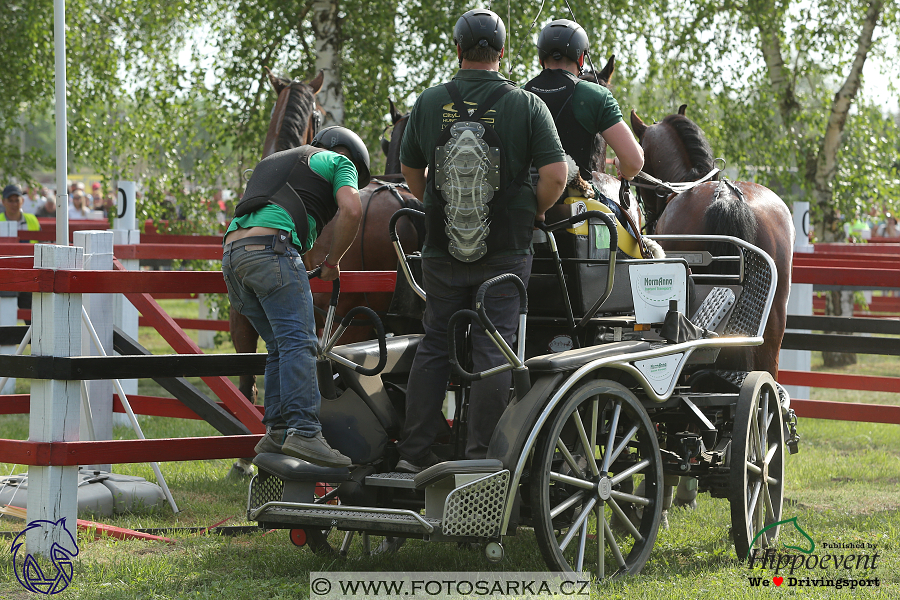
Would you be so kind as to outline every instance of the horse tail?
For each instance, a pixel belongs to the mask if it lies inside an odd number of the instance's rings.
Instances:
[[[755,243],[757,232],[757,224],[755,215],[744,199],[720,183],[717,192],[717,197],[708,207],[704,215],[704,230],[711,235],[725,235],[739,238],[750,243]],[[710,244],[709,250],[713,255],[724,256],[730,256],[737,255],[737,249],[731,244],[717,242]],[[720,273],[727,272],[729,263],[717,262],[714,266],[713,272]]]

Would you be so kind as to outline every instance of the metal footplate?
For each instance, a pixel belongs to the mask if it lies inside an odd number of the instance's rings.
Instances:
[[[735,301],[735,293],[729,288],[715,287],[707,296],[690,320],[695,326],[712,331],[715,330],[734,305]]]
[[[380,473],[369,475],[365,478],[365,484],[377,487],[385,487],[407,489],[415,489],[415,474],[402,472],[389,472],[387,473]]]
[[[344,530],[356,530],[374,533],[403,533],[417,535],[427,535],[440,528],[440,521],[422,516],[413,510],[338,505],[274,502],[269,502],[250,513],[250,519],[262,523],[275,523],[284,525],[311,526],[325,528],[333,527]]]

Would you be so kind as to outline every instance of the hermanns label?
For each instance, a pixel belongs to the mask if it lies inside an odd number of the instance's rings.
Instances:
[[[678,367],[685,353],[676,354],[635,362],[634,365],[647,379],[654,391],[658,394],[663,395],[668,391],[672,381],[678,373]]]
[[[549,352],[556,353],[573,349],[574,345],[571,337],[564,335],[558,335],[553,338],[548,345]]]
[[[630,277],[635,309],[635,316],[638,323],[643,324],[662,323],[668,310],[670,300],[677,300],[678,308],[682,313],[686,312],[686,299],[687,277],[684,265],[679,263],[652,263],[650,264],[634,264],[629,266]]]

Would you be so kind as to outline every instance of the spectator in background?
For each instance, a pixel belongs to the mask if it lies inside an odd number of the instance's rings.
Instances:
[[[10,184],[5,187],[2,193],[2,200],[3,212],[0,216],[0,221],[18,222],[18,230],[35,231],[40,230],[40,225],[36,216],[33,214],[21,212],[25,194],[18,185]],[[30,310],[32,306],[32,297],[30,292],[18,292],[18,308]],[[25,320],[26,325],[30,325],[30,320]],[[35,239],[30,242],[35,243]]]
[[[45,199],[41,194],[39,189],[33,186],[29,186],[26,191],[22,208],[23,213],[35,214],[38,209],[43,205]]]
[[[72,204],[68,209],[69,220],[87,219],[90,217],[91,209],[88,204],[86,194],[81,190],[77,189],[72,195]]]
[[[46,196],[46,200],[42,206],[38,208],[37,212],[35,213],[37,217],[44,218],[55,218],[57,208],[55,199],[51,196]]]
[[[92,199],[92,209],[96,211],[104,211],[104,201],[102,195],[101,184],[98,182],[94,182],[92,185],[92,189],[91,193]]]
[[[885,221],[881,224],[878,227],[876,235],[880,237],[900,237],[900,228],[898,228],[898,223],[897,218],[893,216],[890,212],[885,214]]]

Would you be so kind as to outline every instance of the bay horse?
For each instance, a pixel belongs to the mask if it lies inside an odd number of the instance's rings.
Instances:
[[[755,245],[769,254],[775,263],[778,279],[773,303],[764,332],[764,343],[741,355],[720,359],[716,367],[739,371],[766,370],[777,380],[779,353],[786,325],[787,305],[791,281],[792,257],[795,234],[791,213],[782,199],[766,187],[750,182],[733,182],[734,189],[710,180],[680,194],[659,194],[656,189],[640,188],[640,195],[644,203],[649,233],[664,234],[731,235]],[[635,111],[631,110],[631,123],[645,153],[644,172],[665,182],[686,182],[699,180],[713,169],[714,158],[708,141],[701,128],[685,116],[686,105],[682,105],[678,113],[667,116],[662,122],[646,126]],[[695,244],[665,240],[660,242],[666,251],[697,250]]]
[[[397,271],[397,259],[389,234],[388,222],[397,210],[408,207],[423,210],[423,206],[401,182],[399,155],[400,145],[410,114],[401,114],[389,99],[392,126],[389,141],[383,139],[382,146],[386,156],[385,176],[374,178],[368,186],[359,191],[363,214],[358,234],[341,261],[342,271]],[[393,292],[374,292],[370,293],[341,293],[336,311],[335,327],[343,315],[356,306],[367,306],[384,318],[391,304]],[[313,247],[303,258],[308,270],[324,261],[330,247],[334,229],[333,221],[324,227]],[[397,233],[404,248],[408,252],[421,248],[424,241],[424,230],[404,216],[397,223]],[[338,343],[345,344],[372,339],[374,331],[370,323],[349,326]],[[317,315],[317,326],[324,327],[323,315],[327,310],[330,293],[313,294]]]

